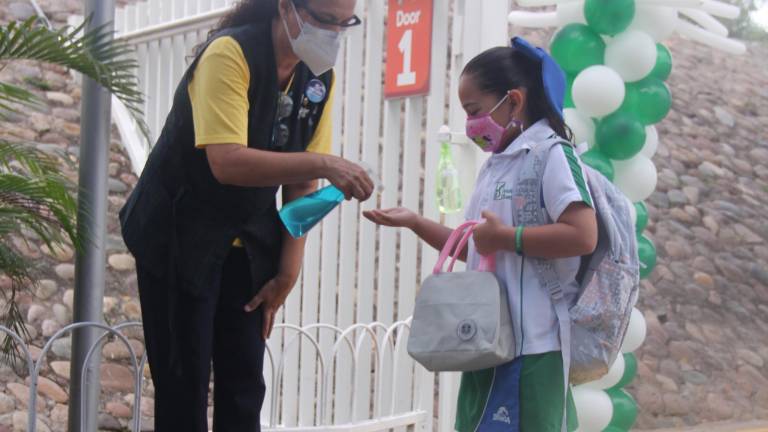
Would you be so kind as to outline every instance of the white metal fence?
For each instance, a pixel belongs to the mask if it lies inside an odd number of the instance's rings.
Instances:
[[[278,317],[285,333],[272,339],[283,355],[273,390],[267,396],[264,411],[267,421],[288,430],[316,425],[355,425],[353,430],[405,430],[400,426],[413,425],[419,430],[452,431],[457,375],[441,374],[437,388],[435,376],[412,362],[402,348],[389,350],[392,361],[384,361],[383,341],[375,341],[374,332],[386,330],[402,343],[419,282],[430,270],[438,254],[420,243],[412,233],[373,226],[360,218],[360,210],[403,205],[433,219],[440,218],[433,195],[439,151],[435,136],[440,126],[446,123],[454,130],[463,130],[464,115],[457,97],[457,78],[466,61],[484,48],[506,44],[510,0],[434,0],[430,94],[426,96],[384,100],[382,87],[386,29],[387,0],[357,0],[358,15],[364,18],[364,24],[349,31],[336,67],[337,79],[334,106],[334,153],[378,167],[385,190],[378,198],[362,204],[345,203],[309,234],[302,276]],[[191,49],[204,40],[210,27],[228,10],[234,0],[149,0],[116,11],[117,36],[135,47],[140,66],[139,79],[146,98],[145,114],[154,140],[158,136],[170,107],[175,87],[186,68]],[[141,172],[150,145],[141,138],[127,111],[115,100],[114,117],[136,172]],[[453,149],[467,197],[480,162],[473,147],[458,145]],[[347,339],[337,337],[341,329],[354,340],[354,350],[333,351],[335,346]],[[288,333],[302,327],[304,337],[296,343]],[[446,223],[455,225],[459,216],[449,216]],[[463,142],[461,133],[454,135],[456,144]],[[335,354],[324,358],[316,352]],[[267,361],[267,370],[275,366]],[[378,322],[374,325],[355,324]]]

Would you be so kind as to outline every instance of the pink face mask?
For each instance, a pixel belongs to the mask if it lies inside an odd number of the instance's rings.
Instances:
[[[510,126],[516,123],[516,120],[512,120],[506,127],[501,126],[494,121],[491,116],[500,105],[509,97],[506,95],[487,113],[468,117],[466,124],[466,135],[474,142],[485,152],[495,152],[500,148],[503,134]]]

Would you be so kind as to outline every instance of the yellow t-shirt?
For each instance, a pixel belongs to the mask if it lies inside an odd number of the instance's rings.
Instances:
[[[188,86],[193,115],[195,142],[196,148],[203,149],[208,145],[225,144],[237,144],[248,146],[248,112],[249,108],[248,93],[250,81],[250,71],[240,45],[231,37],[220,37],[211,43],[200,58],[193,77]],[[329,154],[332,146],[332,105],[336,83],[332,82],[328,97],[318,124],[307,148],[309,152]],[[242,246],[240,239],[235,239],[234,246]],[[290,82],[285,91],[291,86]]]
[[[250,80],[250,73],[247,62],[240,46],[232,37],[226,36],[217,39],[210,44],[201,57],[197,66],[192,80],[187,87],[192,107],[196,148],[203,148],[208,145],[219,144],[238,144],[246,146],[248,141],[248,112],[249,108],[248,91]],[[336,83],[332,83],[321,117],[306,151],[326,154],[330,153],[332,140],[332,105]]]

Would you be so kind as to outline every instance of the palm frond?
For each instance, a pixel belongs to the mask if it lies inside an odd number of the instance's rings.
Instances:
[[[18,109],[14,105],[16,104],[30,106],[37,106],[41,105],[39,99],[34,94],[23,88],[10,84],[0,82],[0,115],[2,115],[2,111],[18,112]]]
[[[57,30],[51,30],[37,24],[35,17],[22,22],[13,21],[0,27],[0,61],[28,59],[61,65],[77,71],[97,82],[124,103],[136,121],[145,137],[149,138],[149,130],[143,119],[142,105],[144,100],[142,94],[138,88],[138,80],[132,72],[137,68],[138,64],[131,56],[133,50],[126,43],[112,40],[112,30],[107,26],[101,26],[83,33],[86,23],[76,27],[67,26]]]

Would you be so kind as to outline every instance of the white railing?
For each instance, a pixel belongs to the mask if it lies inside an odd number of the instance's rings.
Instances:
[[[457,80],[466,61],[484,48],[507,43],[509,0],[434,0],[430,95],[400,99],[384,99],[382,85],[387,0],[357,0],[358,15],[365,18],[363,25],[349,30],[336,67],[333,153],[378,167],[385,190],[378,198],[362,204],[346,202],[308,235],[302,277],[277,318],[286,331],[306,328],[299,341],[286,334],[276,338],[285,355],[279,365],[290,373],[280,376],[281,392],[267,394],[265,416],[284,430],[304,430],[322,420],[337,426],[322,430],[346,430],[348,424],[356,424],[355,430],[376,430],[390,428],[400,431],[405,424],[418,425],[418,430],[452,431],[458,374],[441,374],[438,388],[432,391],[436,377],[418,366],[396,367],[396,363],[382,363],[374,339],[364,337],[372,328],[354,323],[380,322],[381,329],[404,321],[412,313],[416,288],[437,258],[436,252],[422,245],[412,233],[377,227],[361,219],[360,211],[378,207],[407,206],[436,221],[440,217],[432,194],[439,152],[435,137],[441,125],[448,123],[454,131],[463,131],[464,115],[457,97]],[[210,28],[229,8],[233,0],[149,0],[116,11],[116,36],[134,46],[139,62],[139,81],[146,98],[145,116],[154,141],[160,133],[176,86],[186,68],[191,50],[205,39]],[[140,136],[126,109],[115,100],[113,115],[136,173],[141,171],[151,145]],[[453,149],[467,198],[482,159],[471,146],[458,145]],[[327,352],[335,346],[334,329],[349,329],[357,350],[336,352],[332,361],[319,362],[315,351]],[[412,365],[403,350],[393,354],[401,365]],[[377,380],[365,379],[371,371],[359,365],[375,366]],[[319,402],[317,388],[334,389]],[[460,215],[446,217],[449,225],[457,225]],[[466,142],[458,132],[455,142]]]
[[[269,395],[286,393],[290,374],[286,372],[290,351],[304,339],[311,348],[307,356],[314,358],[317,372],[312,390],[314,397],[312,405],[301,408],[310,415],[308,423],[299,427],[284,427],[288,414],[273,397],[266,400],[262,409],[263,431],[383,431],[398,427],[412,427],[423,431],[432,420],[427,412],[417,406],[418,396],[423,393],[432,394],[432,386],[423,387],[419,382],[407,386],[394,382],[387,393],[383,391],[384,387],[376,384],[386,382],[392,371],[414,369],[414,362],[404,354],[411,319],[386,326],[380,323],[357,324],[345,329],[325,324],[313,324],[302,327],[288,324],[278,324],[274,330],[275,334],[285,334],[283,338],[276,337],[267,342],[265,376]],[[139,359],[123,330],[140,327],[142,323],[130,322],[111,327],[97,323],[82,322],[68,325],[57,332],[48,340],[35,362],[28,347],[18,334],[0,324],[0,336],[10,335],[17,343],[29,381],[29,393],[26,406],[36,407],[38,380],[47,356],[55,341],[74,330],[85,327],[91,327],[104,331],[87,353],[84,364],[88,364],[92,355],[96,355],[110,336],[118,340],[128,349],[130,366],[133,374],[133,392],[131,430],[137,432],[141,430],[141,416],[140,411],[144,379],[142,372],[146,363],[146,352]],[[353,385],[346,388],[349,394],[345,395],[334,388],[332,363],[339,359],[343,352],[350,354],[351,364],[346,374],[355,385],[359,379],[372,381],[375,389],[368,395],[357,394],[359,386]],[[373,403],[374,418],[355,421],[338,422],[334,420],[333,406],[342,403],[350,403],[348,409],[354,412],[367,395]],[[28,413],[29,432],[35,432],[37,423],[37,411],[31,408]],[[329,336],[332,342],[324,351],[315,335],[318,331]],[[410,406],[398,411],[394,402],[402,398],[412,400]],[[81,386],[85,388],[87,374],[83,370]],[[344,402],[340,402],[340,396],[344,396]],[[83,411],[88,404],[82,403]],[[80,416],[87,417],[84,410]]]

